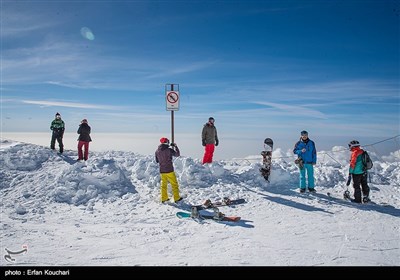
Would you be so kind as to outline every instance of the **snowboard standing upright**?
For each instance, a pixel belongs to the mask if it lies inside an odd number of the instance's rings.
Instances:
[[[269,183],[269,178],[271,170],[272,160],[273,140],[270,138],[266,138],[264,141],[264,149],[261,153],[262,157],[263,157],[262,162],[262,166],[260,169],[261,174]]]

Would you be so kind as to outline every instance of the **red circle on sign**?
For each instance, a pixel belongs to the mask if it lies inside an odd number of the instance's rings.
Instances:
[[[167,95],[167,100],[171,103],[175,103],[177,102],[179,98],[176,92],[169,92]]]

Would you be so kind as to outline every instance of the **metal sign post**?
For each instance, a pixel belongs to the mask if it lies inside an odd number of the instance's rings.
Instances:
[[[166,96],[166,107],[167,111],[171,111],[171,143],[174,143],[174,111],[178,111],[179,109],[179,103],[180,99],[179,92],[179,84],[166,84],[165,88]]]

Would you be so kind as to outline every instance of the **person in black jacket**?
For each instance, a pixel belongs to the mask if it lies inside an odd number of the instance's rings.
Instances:
[[[89,144],[92,140],[90,136],[91,131],[91,127],[88,124],[88,123],[87,119],[83,119],[80,124],[77,133],[79,134],[78,141],[78,161],[81,160],[85,160],[85,162],[88,158],[89,148]],[[83,146],[84,148],[84,154],[83,151]]]

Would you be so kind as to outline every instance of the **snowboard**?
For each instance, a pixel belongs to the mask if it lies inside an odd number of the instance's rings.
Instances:
[[[201,205],[193,205],[190,207],[195,207],[199,210],[213,208],[223,206],[233,206],[239,204],[245,203],[246,202],[245,199],[238,199],[232,200],[226,197],[224,197],[222,201],[219,201],[213,202],[209,199],[208,199]]]
[[[271,170],[272,160],[273,140],[270,138],[266,138],[264,141],[264,149],[261,153],[262,157],[262,166],[260,169],[261,174],[269,183],[269,178]]]
[[[210,215],[198,214],[198,217],[193,217],[191,213],[187,212],[183,212],[181,211],[176,213],[176,216],[181,219],[184,218],[192,218],[197,219],[195,218],[202,219],[210,219],[216,221],[221,221],[238,222],[241,218],[242,217],[234,216],[218,216]]]

